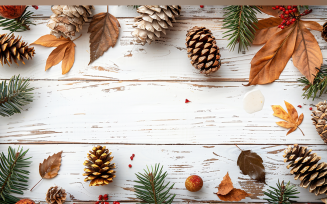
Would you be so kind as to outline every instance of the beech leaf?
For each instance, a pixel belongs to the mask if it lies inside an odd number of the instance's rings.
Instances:
[[[47,70],[53,66],[56,65],[62,61],[62,73],[63,75],[67,73],[72,67],[74,63],[75,57],[75,45],[73,41],[72,42],[70,38],[65,38],[61,36],[58,40],[54,35],[46,35],[42,36],[32,44],[38,44],[47,47],[56,47],[50,54],[46,62],[45,70]]]
[[[287,135],[295,131],[302,122],[304,117],[303,112],[299,117],[297,111],[292,104],[288,103],[289,102],[284,101],[287,109],[287,113],[280,105],[272,105],[272,109],[273,109],[274,113],[273,115],[282,119],[286,121],[284,121],[276,122],[276,124],[287,129],[291,128],[286,135]],[[300,129],[303,135],[304,135],[301,129]]]
[[[91,33],[89,43],[90,41],[90,60],[89,65],[105,53],[110,47],[114,47],[118,39],[119,35],[119,29],[120,25],[118,21],[114,16],[109,13],[101,13],[94,15],[88,29],[88,32]]]
[[[262,19],[264,20],[259,20],[257,24],[256,23],[257,28],[255,33],[255,37],[252,43],[254,44],[252,45],[258,45],[266,43],[271,37],[273,35],[281,30],[278,26],[282,21],[282,19],[281,18],[277,18],[271,17],[272,18]]]
[[[297,38],[293,55],[292,54],[293,62],[294,66],[297,67],[300,72],[313,84],[316,75],[320,68],[323,61],[323,57],[319,46],[314,36],[306,27],[305,23],[302,23],[305,21],[301,21],[297,22],[299,29],[297,29]]]
[[[228,171],[219,185],[218,190],[218,192],[216,193],[220,200],[225,201],[239,201],[245,198],[251,196],[243,190],[239,189],[235,189],[233,186],[233,184],[230,177],[229,176]]]
[[[44,179],[50,179],[55,177],[58,175],[58,171],[60,170],[62,155],[62,151],[58,153],[51,156],[50,156],[41,163],[40,162],[39,168],[39,172],[40,176]]]
[[[237,164],[244,175],[249,175],[251,178],[263,183],[265,183],[265,168],[263,165],[263,161],[261,157],[256,153],[249,150],[243,151],[242,149],[242,151],[238,158],[237,163]]]
[[[234,187],[233,188],[233,184],[230,177],[229,176],[228,171],[227,173],[224,177],[222,181],[219,185],[218,189],[218,193],[217,194],[221,195],[225,195],[229,193]]]

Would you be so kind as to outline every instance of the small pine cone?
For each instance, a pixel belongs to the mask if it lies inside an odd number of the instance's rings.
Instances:
[[[16,39],[14,35],[15,34],[10,35],[4,34],[0,34],[0,47],[1,45],[0,54],[0,61],[3,67],[3,64],[8,64],[9,67],[11,63],[12,65],[12,59],[19,66],[18,61],[20,61],[24,64],[23,58],[28,59],[26,60],[32,59],[35,53],[34,47],[28,47],[26,42],[21,41],[21,36],[19,39],[19,35]]]
[[[96,146],[98,147],[93,147],[87,157],[89,159],[84,161],[84,166],[86,166],[85,170],[84,168],[85,174],[84,172],[83,176],[87,176],[84,180],[85,182],[90,181],[91,181],[89,185],[90,186],[102,186],[111,183],[116,176],[115,175],[116,172],[112,169],[115,169],[115,163],[110,164],[114,157],[111,157],[111,151],[109,154],[109,150],[104,146]]]
[[[327,42],[327,22],[323,24],[323,29],[321,33],[322,38]]]
[[[186,41],[187,51],[189,55],[188,56],[191,60],[191,64],[197,69],[199,69],[201,73],[205,74],[209,74],[216,71],[220,68],[221,64],[221,59],[220,51],[216,43],[215,37],[212,34],[210,30],[203,27],[198,27],[196,26],[189,30],[188,31]]]
[[[317,109],[318,110],[312,111],[311,117],[312,115],[313,124],[316,128],[316,130],[324,142],[327,144],[327,108],[327,104],[325,100],[324,102],[320,102],[316,105]]]
[[[133,26],[135,29],[132,34],[137,40],[143,44],[147,43],[151,44],[151,42],[161,37],[163,34],[166,35],[166,30],[173,26],[172,22],[176,22],[175,18],[179,16],[181,10],[181,6],[177,5],[145,5],[138,7],[137,12],[141,14],[140,16],[134,18],[135,22]]]
[[[51,34],[57,37],[58,38],[60,38],[60,36],[67,37],[65,38],[75,36],[75,32],[79,32],[82,28],[85,22],[89,22],[88,17],[92,14],[90,9],[94,9],[92,5],[55,5],[50,9],[52,10],[54,14],[50,16],[50,19],[47,25],[51,30]]]
[[[286,154],[282,156],[285,158],[283,162],[289,162],[288,169],[291,168],[290,174],[295,174],[294,178],[295,180],[300,179],[301,183],[300,186],[304,188],[309,187],[309,192],[313,193],[317,196],[323,194],[327,194],[327,163],[324,162],[318,163],[321,158],[315,153],[311,153],[311,149],[309,150],[305,147],[295,144],[294,146],[290,145],[284,152]]]
[[[36,203],[32,200],[28,199],[23,199],[19,201],[15,204],[34,204]]]
[[[49,204],[63,204],[65,202],[67,194],[64,189],[62,189],[57,186],[53,187],[50,187],[46,195],[46,202]]]

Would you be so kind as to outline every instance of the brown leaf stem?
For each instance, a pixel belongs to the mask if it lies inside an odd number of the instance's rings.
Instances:
[[[304,132],[301,130],[302,129],[298,127],[301,132],[302,132],[303,136],[305,136]]]
[[[30,191],[32,191],[43,179],[42,177],[41,179],[37,184],[32,187]]]
[[[243,150],[238,147],[239,146],[235,144],[235,146],[243,152]]]
[[[81,35],[73,40],[71,41],[74,41],[81,37],[82,35],[81,33]]]

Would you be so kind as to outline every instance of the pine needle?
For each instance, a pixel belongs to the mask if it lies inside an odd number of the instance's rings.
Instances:
[[[298,197],[294,195],[301,193],[299,192],[298,192],[295,186],[290,184],[290,182],[288,182],[285,186],[283,181],[280,183],[278,179],[277,188],[270,186],[269,185],[270,188],[263,194],[269,197],[263,199],[268,201],[268,203],[275,204],[290,204],[296,201],[290,200],[293,198],[298,198]]]
[[[26,7],[21,17],[14,19],[7,19],[3,17],[0,16],[0,27],[3,27],[2,30],[8,30],[12,32],[10,34],[14,32],[22,32],[28,30],[29,30],[29,25],[36,25],[29,19],[31,19],[31,15],[34,13],[30,11],[26,12],[28,7]]]
[[[22,107],[23,106],[28,104],[34,100],[32,100],[33,96],[31,91],[35,89],[34,88],[30,88],[28,83],[29,79],[24,80],[20,78],[19,74],[18,77],[14,76],[10,79],[8,85],[5,80],[1,83],[0,84],[0,116],[7,117],[12,115],[16,113],[21,113]]]
[[[257,26],[255,25],[258,21],[256,16],[257,12],[262,13],[257,6],[250,6],[246,5],[242,6],[236,6],[232,5],[224,8],[226,12],[224,15],[224,21],[223,28],[228,30],[222,34],[228,34],[222,37],[224,38],[228,37],[229,43],[227,46],[232,52],[234,50],[237,44],[239,43],[238,52],[244,51],[249,49],[248,48],[252,43],[254,39]]]

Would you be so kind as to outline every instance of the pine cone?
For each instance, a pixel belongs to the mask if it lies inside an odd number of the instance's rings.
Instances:
[[[92,14],[90,9],[94,9],[92,5],[55,5],[50,9],[52,10],[54,14],[50,16],[50,19],[47,25],[51,30],[51,34],[56,36],[58,39],[61,35],[65,37],[70,37],[75,36],[75,32],[79,32],[82,28],[82,27],[85,22],[89,22],[88,17]]]
[[[323,24],[323,29],[321,33],[322,38],[327,42],[327,22]]]
[[[18,61],[20,61],[24,64],[23,58],[28,59],[26,60],[32,59],[35,53],[34,47],[28,47],[26,42],[21,41],[21,36],[19,39],[19,35],[16,39],[14,35],[15,34],[10,35],[4,34],[0,34],[0,47],[1,45],[0,54],[0,61],[3,67],[3,64],[7,64],[10,66],[11,62],[12,64],[12,59],[19,66]]]
[[[176,22],[175,17],[180,16],[181,6],[179,5],[145,5],[138,7],[137,12],[141,14],[140,16],[133,18],[136,23],[132,26],[136,28],[132,34],[136,38],[143,44],[147,43],[151,44],[151,42],[159,38],[164,34],[166,35],[166,29],[173,26],[172,22]]]
[[[327,144],[327,121],[326,123],[327,117],[327,104],[325,100],[324,102],[320,102],[316,105],[317,109],[318,110],[313,111],[311,115],[312,117],[313,123],[315,126],[318,133],[324,142]]]
[[[301,181],[300,186],[304,188],[309,187],[309,192],[313,193],[317,196],[323,194],[327,194],[327,163],[321,162],[323,163],[317,163],[321,158],[315,153],[311,153],[312,150],[307,150],[307,147],[299,146],[296,143],[294,146],[290,145],[284,152],[285,153],[284,158],[284,162],[290,162],[287,168],[291,168],[290,174],[295,174],[294,180],[300,179]]]
[[[209,74],[218,70],[221,66],[220,51],[216,44],[216,41],[210,30],[203,27],[198,27],[196,26],[189,30],[188,31],[186,41],[187,51],[189,55],[188,56],[191,60],[191,64],[197,69],[199,69],[201,73]]]
[[[90,180],[91,181],[89,186],[100,186],[106,185],[112,182],[115,177],[115,173],[117,173],[112,169],[116,168],[114,163],[111,164],[111,162],[114,157],[111,157],[111,151],[109,154],[109,150],[104,146],[96,146],[98,147],[93,147],[92,151],[89,152],[87,158],[89,159],[85,161],[84,164],[87,167],[83,170],[86,172],[82,175],[84,176],[88,176],[83,180],[86,182]]]
[[[65,202],[67,194],[64,189],[62,189],[57,186],[53,187],[51,186],[46,195],[46,202],[49,204],[63,204]]]

